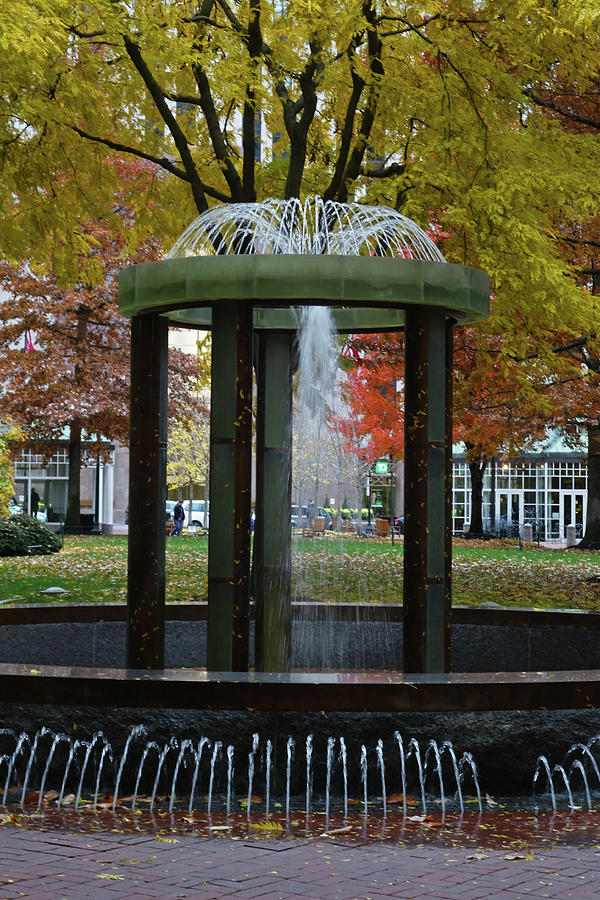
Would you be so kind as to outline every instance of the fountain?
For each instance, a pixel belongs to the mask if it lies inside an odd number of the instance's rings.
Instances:
[[[67,796],[97,800],[108,780],[114,804],[123,793],[193,809],[199,803],[232,805],[245,796],[248,812],[257,807],[255,784],[266,806],[329,810],[333,797],[358,801],[366,812],[378,795],[384,812],[387,793],[406,796],[412,784],[424,812],[431,799],[463,808],[466,789],[481,801],[480,782],[494,792],[512,778],[512,787],[529,790],[537,744],[565,731],[563,710],[583,710],[573,721],[579,744],[597,730],[583,711],[600,703],[600,675],[596,672],[535,672],[535,614],[511,613],[511,647],[520,645],[522,629],[528,654],[526,664],[496,675],[493,660],[470,670],[467,657],[477,658],[482,642],[473,641],[474,613],[485,613],[492,628],[499,625],[499,611],[476,611],[450,616],[450,577],[451,341],[454,322],[483,319],[488,313],[489,285],[485,273],[445,262],[425,232],[395,211],[315,200],[216,206],[189,227],[165,260],[130,267],[120,275],[120,309],[132,322],[128,601],[125,658],[99,669],[94,631],[93,663],[81,669],[45,666],[37,657],[0,665],[2,720],[14,727],[4,730],[0,759],[5,799],[24,796],[41,764],[36,788],[42,797],[52,769],[62,804]],[[298,672],[293,670],[289,553],[290,547],[291,383],[296,366],[297,307],[327,308],[339,333],[404,329],[406,352],[406,505],[402,644],[396,641],[389,671]],[[167,376],[167,322],[212,329],[211,506],[208,610],[180,609],[183,642],[194,618],[207,618],[206,670],[193,646],[185,669],[165,669],[164,548]],[[253,554],[254,610],[250,602],[250,479],[253,436],[256,444],[256,524]],[[90,623],[117,625],[122,609],[84,612]],[[52,610],[21,621],[59,623],[64,612]],[[256,434],[251,434],[252,366],[257,382]],[[591,784],[582,759],[564,773]],[[450,673],[450,624],[456,637],[463,627],[464,641],[452,640],[456,672]],[[80,645],[71,638],[67,645],[71,662]],[[517,733],[528,750],[514,752]],[[553,768],[542,763],[536,783]],[[2,616],[24,615],[25,611],[4,609]],[[590,624],[591,656],[597,645]]]
[[[164,495],[167,323],[212,328],[211,433],[211,519],[208,572],[208,670],[241,673],[249,669],[249,617],[252,364],[257,371],[256,482],[256,518],[254,543],[255,669],[262,672],[288,672],[290,665],[291,606],[290,577],[291,381],[295,362],[296,306],[331,310],[335,329],[341,332],[404,329],[406,345],[406,505],[404,583],[404,671],[441,672],[449,670],[450,557],[449,506],[451,341],[453,322],[483,319],[489,311],[489,281],[482,271],[447,263],[430,237],[412,221],[393,210],[314,199],[302,203],[296,199],[215,207],[199,217],[183,234],[163,261],[134,266],[121,273],[120,310],[132,319],[132,352],[128,665],[132,668],[162,668],[164,659]]]

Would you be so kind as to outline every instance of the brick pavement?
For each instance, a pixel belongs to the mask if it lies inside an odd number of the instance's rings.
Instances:
[[[600,841],[594,820],[580,839],[568,818],[558,830],[534,846],[537,836],[523,834],[508,846],[486,846],[481,829],[475,836],[452,832],[429,839],[423,828],[407,835],[403,827],[381,841],[357,829],[352,840],[344,833],[325,838],[318,827],[313,834],[277,837],[254,836],[247,830],[229,836],[146,828],[121,834],[129,819],[105,821],[100,831],[86,830],[66,820],[61,829],[29,820],[17,827],[12,816],[0,816],[0,900],[25,897],[34,900],[98,900],[158,898],[177,900],[210,900],[222,897],[269,900],[376,900],[380,898],[435,898],[441,900],[478,900],[482,898],[559,898],[563,900],[600,900]]]

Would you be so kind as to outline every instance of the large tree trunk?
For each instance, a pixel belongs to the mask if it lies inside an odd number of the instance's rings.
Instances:
[[[468,534],[474,537],[483,535],[483,518],[482,514],[483,498],[483,478],[486,462],[485,460],[477,460],[469,463],[469,467],[471,476],[471,516]]]
[[[65,526],[73,528],[79,528],[81,524],[80,515],[80,480],[81,458],[81,425],[75,421],[70,424],[70,433],[68,449],[69,465],[67,511],[66,509]]]
[[[587,423],[588,444],[588,459],[587,463],[588,475],[586,528],[584,538],[578,545],[578,549],[600,549],[600,424]]]
[[[73,420],[70,424],[70,431],[68,451],[69,459],[69,474],[67,507],[65,521],[67,527],[79,529],[81,525],[80,512],[80,481],[81,459],[81,436],[82,430],[81,423]],[[87,332],[90,309],[83,304],[76,309],[77,320],[75,342],[75,354],[74,379],[77,384],[82,376],[87,337]]]

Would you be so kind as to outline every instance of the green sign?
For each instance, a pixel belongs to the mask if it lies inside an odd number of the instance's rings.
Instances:
[[[388,474],[389,468],[389,463],[386,461],[377,461],[375,464],[375,472],[378,474]]]

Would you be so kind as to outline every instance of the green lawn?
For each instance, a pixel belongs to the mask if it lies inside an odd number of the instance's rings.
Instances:
[[[457,541],[454,548],[453,571],[453,597],[456,604],[496,603],[501,605],[600,610],[600,553],[543,549],[528,545],[522,551],[510,542],[478,543]],[[55,555],[0,559],[0,603],[36,603],[48,598],[39,593],[49,587],[61,587],[69,593],[51,597],[52,602],[123,602],[126,595],[127,538],[121,537],[66,537],[64,548]],[[402,594],[402,544],[369,539],[340,538],[330,535],[323,539],[293,539],[293,591],[297,597],[333,602],[399,602]],[[167,602],[198,600],[206,597],[207,537],[185,536],[180,539],[167,540]]]

